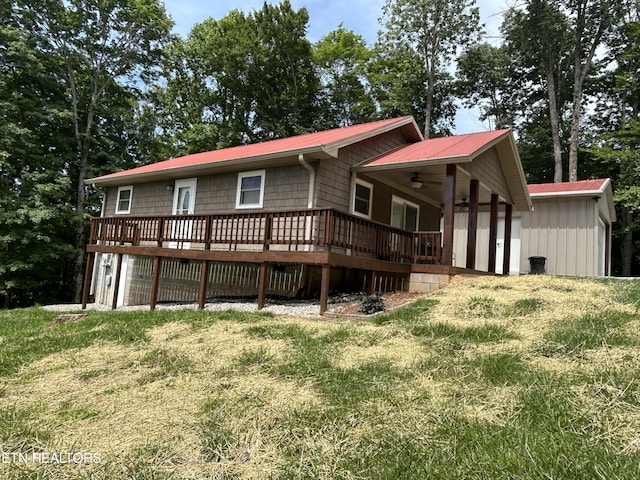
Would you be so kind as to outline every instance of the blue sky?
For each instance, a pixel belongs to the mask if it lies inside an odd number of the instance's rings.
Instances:
[[[310,18],[307,38],[313,42],[335,29],[342,23],[345,28],[363,36],[371,46],[374,42],[381,27],[378,22],[382,12],[383,0],[290,0],[294,9],[307,8]],[[194,24],[202,21],[209,17],[221,18],[234,9],[250,12],[261,8],[265,0],[164,0],[166,10],[175,23],[174,32],[182,36],[186,37]],[[501,13],[506,9],[508,0],[476,0],[480,10],[481,20],[485,25],[489,36],[496,36],[502,19]],[[479,121],[474,110],[461,110],[456,117],[456,133],[464,133],[487,130],[489,126]],[[269,3],[279,3],[278,0],[269,0]]]

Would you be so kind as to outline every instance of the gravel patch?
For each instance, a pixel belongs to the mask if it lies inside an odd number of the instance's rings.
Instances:
[[[281,302],[274,302],[266,304],[262,311],[271,313],[275,315],[284,315],[302,317],[320,317],[320,309],[319,302],[315,301],[285,301]],[[218,311],[233,310],[247,312],[251,312],[258,311],[257,305],[257,301],[245,300],[241,301],[225,301],[206,303],[205,310],[212,311]],[[56,312],[63,312],[68,313],[82,311],[82,304],[59,304],[43,306],[45,310]],[[156,304],[156,310],[171,310],[190,309],[195,310],[199,308],[197,304],[168,304]],[[149,305],[137,305],[135,306],[126,306],[118,307],[115,311],[142,311],[149,310]],[[87,310],[102,311],[108,311],[112,309],[109,306],[93,303],[87,305]]]

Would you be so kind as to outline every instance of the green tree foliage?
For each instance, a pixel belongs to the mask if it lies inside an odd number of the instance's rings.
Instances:
[[[5,305],[56,298],[63,301],[79,298],[82,286],[85,239],[88,215],[97,213],[99,198],[84,182],[88,175],[96,175],[134,164],[140,156],[141,146],[148,150],[149,129],[137,126],[138,102],[145,84],[151,80],[171,24],[160,4],[154,0],[17,0],[0,4],[0,100],[3,114],[0,118],[0,179],[2,183],[0,237],[0,295],[4,295]]]
[[[314,63],[319,70],[323,91],[323,102],[322,113],[326,118],[327,127],[345,126],[370,121],[377,118],[376,108],[366,76],[368,63],[373,53],[368,47],[363,37],[341,27],[331,32],[315,44],[313,52]]]
[[[71,115],[67,108],[64,89],[49,72],[55,67],[50,59],[36,48],[37,39],[28,30],[21,27],[12,9],[6,4],[0,10],[0,128],[0,297],[3,307],[25,305],[64,297],[64,291],[69,287],[66,270],[73,260],[74,248],[69,246],[73,239],[68,232],[71,221],[71,212],[67,199],[72,197],[71,185],[65,174],[67,163],[73,153],[68,146],[72,142]]]
[[[475,107],[480,111],[480,120],[484,121],[491,120],[496,129],[501,129],[513,125],[514,121],[511,104],[513,100],[509,97],[512,90],[512,75],[510,71],[511,64],[510,59],[505,47],[496,47],[487,43],[479,43],[469,47],[459,58],[457,64],[457,92],[462,98],[464,105],[470,108]]]
[[[74,159],[68,163],[67,172],[75,192],[75,237],[76,257],[74,273],[75,300],[79,302],[82,291],[83,268],[87,227],[85,212],[88,192],[84,182],[88,175],[98,173],[100,169],[99,159],[109,155],[108,148],[100,144],[101,128],[105,119],[108,126],[114,126],[111,120],[115,113],[109,109],[114,105],[113,94],[121,94],[133,100],[137,95],[138,82],[149,82],[153,77],[155,67],[163,53],[163,47],[172,25],[162,5],[156,0],[25,0],[22,13],[25,26],[29,24],[40,43],[40,48],[57,59],[58,69],[54,70],[65,85],[69,100],[75,144]],[[127,99],[119,100],[126,103]]]
[[[434,107],[448,97],[452,89],[450,76],[446,74],[446,69],[460,49],[478,40],[480,33],[479,11],[475,4],[475,0],[387,0],[384,5],[382,21],[387,30],[380,33],[377,48],[382,58],[382,67],[378,67],[377,83],[382,84],[381,91],[400,90],[405,86],[406,79],[417,75],[423,95],[413,89],[406,94],[422,101],[422,113],[419,117],[424,119],[424,137],[429,138],[435,123]],[[446,118],[455,112],[445,110],[440,112]],[[418,82],[411,82],[415,88]]]
[[[565,119],[571,97],[571,25],[565,13],[556,2],[549,2],[545,0],[529,0],[523,9],[511,8],[505,16],[502,29],[505,40],[504,47],[507,51],[512,69],[511,79],[515,97],[520,99],[515,107],[518,112],[518,129],[522,137],[530,141],[543,141],[543,145],[536,143],[527,145],[526,149],[536,154],[547,150],[552,154],[523,160],[533,166],[538,164],[540,169],[547,171],[551,162],[554,174],[551,178],[544,177],[546,181],[563,181],[563,165],[567,165],[567,136],[563,134],[568,130]],[[529,129],[534,130],[525,133]]]
[[[276,6],[265,3],[262,9],[247,15],[237,9],[218,20],[210,18],[194,26],[186,40],[178,39],[169,47],[168,58],[163,74],[166,82],[152,91],[153,105],[161,118],[159,125],[164,143],[176,154],[192,153],[303,133],[313,130],[321,115],[319,106],[320,82],[312,61],[312,45],[306,38],[308,14],[304,8],[294,12],[289,1],[285,1]]]

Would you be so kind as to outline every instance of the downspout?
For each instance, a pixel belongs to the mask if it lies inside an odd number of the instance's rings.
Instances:
[[[308,197],[308,208],[314,208],[315,191],[316,175],[315,169],[304,159],[304,154],[299,154],[298,159],[301,166],[303,166],[306,170],[310,172],[309,188]]]

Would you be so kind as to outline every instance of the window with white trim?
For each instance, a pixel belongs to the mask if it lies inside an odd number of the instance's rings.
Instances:
[[[352,210],[354,214],[368,218],[371,218],[371,208],[373,189],[373,185],[360,179],[355,179],[354,183],[353,194]]]
[[[258,170],[260,171],[242,172],[238,174],[238,181],[236,203],[236,208],[263,208],[265,175],[265,170]]]
[[[116,207],[115,214],[129,214],[131,210],[131,204],[132,198],[133,186],[124,186],[118,188],[116,203]]]
[[[419,206],[400,197],[393,195],[392,197],[391,226],[411,231],[415,231],[418,230],[419,222]]]

